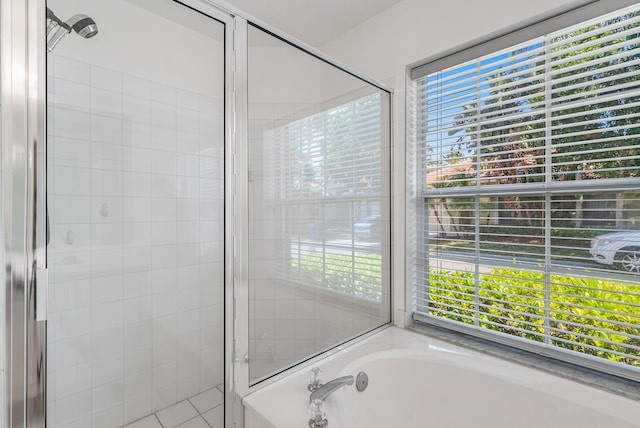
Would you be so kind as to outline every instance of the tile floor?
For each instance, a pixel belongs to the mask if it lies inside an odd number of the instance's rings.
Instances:
[[[222,393],[222,384],[216,387],[146,417],[123,427],[126,428],[223,428],[224,402],[224,397]]]

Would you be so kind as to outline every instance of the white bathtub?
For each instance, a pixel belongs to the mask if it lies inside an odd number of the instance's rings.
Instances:
[[[418,334],[395,328],[390,328],[313,365],[322,367],[324,382],[339,376],[365,371],[369,377],[369,387],[361,393],[351,386],[338,390],[327,399],[329,428],[363,427],[370,428],[464,428],[623,428],[640,427],[640,402],[612,394],[539,371],[461,348]],[[304,369],[251,394],[244,399],[246,428],[302,428],[308,426],[308,369]]]

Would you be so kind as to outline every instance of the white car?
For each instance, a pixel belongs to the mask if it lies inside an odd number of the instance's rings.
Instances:
[[[614,232],[596,236],[591,242],[590,254],[596,262],[607,265],[612,265],[618,262],[622,268],[629,272],[640,273],[640,231],[624,231],[622,232]]]

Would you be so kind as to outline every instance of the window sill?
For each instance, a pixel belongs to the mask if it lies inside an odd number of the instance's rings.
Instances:
[[[425,335],[498,358],[544,371],[551,374],[596,388],[634,400],[640,401],[640,382],[634,381],[554,359],[479,338],[463,333],[436,326],[413,322],[407,329]]]

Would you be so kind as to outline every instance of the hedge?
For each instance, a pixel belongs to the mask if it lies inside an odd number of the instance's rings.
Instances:
[[[551,343],[556,346],[640,367],[640,285],[613,282],[605,280],[557,275],[550,275],[549,334]],[[496,268],[487,273],[480,274],[476,301],[474,273],[468,272],[433,270],[429,272],[429,314],[471,324],[477,312],[479,325],[485,328],[541,342],[545,336],[545,308],[544,273]]]
[[[596,279],[559,275],[550,275],[549,334],[551,345],[640,367],[640,285]],[[479,325],[485,328],[540,342],[545,339],[545,308],[544,273],[494,267],[490,272],[480,274],[476,301],[476,287],[473,272],[431,270],[429,274],[429,314],[471,324],[477,313]],[[381,298],[382,274],[381,256],[377,254],[346,255],[316,253],[291,260],[291,278],[351,295],[376,300]]]

